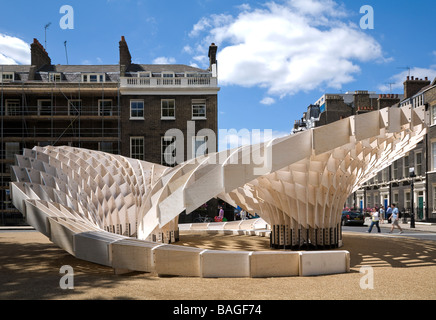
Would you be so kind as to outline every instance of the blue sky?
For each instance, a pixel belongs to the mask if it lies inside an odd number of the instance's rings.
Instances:
[[[367,90],[389,94],[391,84],[393,93],[402,93],[402,83],[409,71],[416,77],[436,78],[436,45],[433,34],[436,9],[433,0],[398,1],[388,0],[371,1],[363,0],[281,0],[273,1],[193,0],[177,1],[171,0],[96,0],[90,1],[74,0],[30,1],[3,1],[0,16],[0,63],[26,64],[30,59],[27,46],[36,38],[44,45],[44,25],[51,22],[47,32],[47,49],[54,64],[66,64],[64,41],[67,41],[69,64],[118,64],[118,43],[122,35],[126,37],[134,63],[169,62],[207,68],[207,50],[211,42],[218,44],[219,84],[219,129],[271,129],[278,135],[289,133],[295,120],[300,118],[308,105],[316,101],[322,94],[360,90]],[[74,10],[74,30],[62,30],[58,23],[63,16],[59,11],[63,5],[70,5]],[[363,16],[359,8],[369,4],[374,10],[374,29],[360,29],[360,21]]]

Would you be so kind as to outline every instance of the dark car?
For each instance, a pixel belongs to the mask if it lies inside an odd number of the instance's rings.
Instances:
[[[363,213],[351,211],[343,211],[342,214],[342,219],[341,221],[343,226],[352,225],[359,225],[363,226],[364,224],[364,217]]]

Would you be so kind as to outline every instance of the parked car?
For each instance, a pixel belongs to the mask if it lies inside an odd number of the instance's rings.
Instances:
[[[342,224],[343,226],[352,225],[358,225],[363,226],[365,221],[365,219],[363,213],[359,212],[351,211],[343,211],[342,214]]]

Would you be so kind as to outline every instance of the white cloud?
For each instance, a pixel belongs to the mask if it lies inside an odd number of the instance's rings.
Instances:
[[[213,15],[201,19],[194,27],[191,33],[191,37],[200,37],[204,48],[214,41],[219,47],[218,57],[220,81],[221,85],[259,86],[267,89],[269,95],[285,96],[299,92],[328,87],[338,89],[343,85],[354,81],[354,76],[360,72],[359,62],[380,61],[387,61],[383,56],[381,45],[377,41],[354,24],[344,21],[347,14],[345,9],[331,0],[289,0],[281,4],[269,1],[262,8],[246,10],[234,17],[227,15]]]
[[[18,63],[13,59],[6,56],[1,53],[0,54],[0,65],[14,65]]]
[[[270,97],[266,97],[259,102],[262,104],[267,105],[271,105],[275,103],[276,102],[275,99],[274,99]]]
[[[243,11],[247,11],[251,10],[251,6],[247,3],[246,3],[236,6],[239,10]]]
[[[85,59],[81,60],[81,64],[84,65],[89,65],[104,64],[103,58],[102,60],[100,57],[96,57],[95,59]]]
[[[230,24],[233,20],[233,16],[224,14],[213,14],[209,17],[211,18],[204,17],[200,19],[198,23],[194,25],[192,30],[189,34],[190,37],[195,37],[197,36],[202,32],[208,29],[209,28],[218,28],[223,25]]]
[[[190,62],[189,66],[196,68],[200,68],[200,67],[197,63],[191,62]]]
[[[207,28],[211,26],[208,21],[210,20],[206,18],[202,18],[201,20],[194,25],[192,31],[188,34],[192,37],[198,36],[199,34]]]
[[[191,58],[195,61],[190,60],[190,66],[197,68],[207,68],[209,64],[209,59],[207,55],[196,55],[198,56],[194,56]]]
[[[153,60],[153,64],[174,64],[176,63],[176,59],[172,57],[159,57]]]
[[[194,51],[192,47],[188,45],[184,46],[184,47],[182,51],[183,52],[190,54],[192,54]]]
[[[209,63],[209,58],[207,56],[201,55],[197,55],[199,56],[194,56],[193,59],[198,62],[204,65]]]
[[[344,17],[348,15],[344,7],[339,5],[333,0],[289,0],[288,2],[292,8],[301,14],[324,18],[326,14],[333,17]]]
[[[0,64],[21,64],[30,65],[31,61],[30,56],[30,46],[22,40],[16,37],[8,36],[9,35],[0,34]]]
[[[378,87],[380,91],[384,92],[388,92],[392,89],[393,90],[398,90],[403,91],[404,87],[404,82],[409,74],[409,69],[399,73],[391,77],[387,83],[383,84]],[[436,78],[436,66],[432,66],[429,68],[421,68],[417,67],[410,69],[410,76],[416,78],[421,79],[425,79],[426,77],[431,81]]]

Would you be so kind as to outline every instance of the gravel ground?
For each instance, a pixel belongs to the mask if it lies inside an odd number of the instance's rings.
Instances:
[[[346,300],[381,300],[385,299],[416,300],[434,300],[436,296],[436,242],[424,241],[405,238],[389,238],[373,235],[344,233],[344,249],[351,252],[351,273],[344,274],[310,277],[300,277],[253,279],[249,278],[233,279],[213,279],[170,277],[161,278],[148,274],[139,272],[123,275],[114,275],[112,269],[77,259],[55,246],[44,236],[36,232],[9,232],[0,234],[0,300],[56,300],[115,299],[148,300]],[[269,239],[259,237],[241,236],[222,236],[182,235],[180,245],[186,245],[224,250],[268,250]],[[70,265],[74,270],[74,290],[62,290],[58,284],[62,276],[59,271],[63,265]],[[361,283],[367,274],[360,272],[362,266],[372,266],[374,274],[373,289],[361,289]]]

